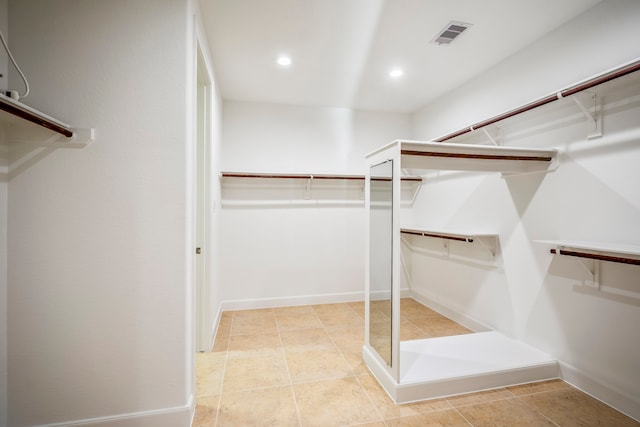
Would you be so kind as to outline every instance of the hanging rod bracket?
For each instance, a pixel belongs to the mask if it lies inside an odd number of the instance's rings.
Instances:
[[[595,92],[594,93],[586,92],[589,96],[589,103],[593,103],[593,113],[589,110],[579,98],[577,94],[572,98],[584,115],[587,121],[587,138],[590,139],[597,138],[602,136],[602,110],[601,101]]]

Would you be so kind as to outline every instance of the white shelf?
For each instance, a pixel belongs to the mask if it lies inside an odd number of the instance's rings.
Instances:
[[[440,229],[417,227],[402,227],[400,231],[402,233],[428,237],[440,238],[444,239],[460,241],[471,243],[476,240],[487,239],[496,239],[498,234],[492,233],[478,233],[474,232],[458,231],[447,229]]]
[[[492,171],[506,173],[523,173],[542,172],[555,169],[558,150],[552,149],[534,149],[513,147],[461,144],[412,141],[396,141],[400,149],[402,168],[413,169],[442,170]]]
[[[621,244],[602,242],[579,241],[563,240],[537,240],[534,242],[552,246],[551,253],[592,259],[597,260],[613,262],[636,265],[640,265],[640,245]]]
[[[11,131],[8,135],[8,140],[16,142],[70,142],[76,144],[85,144],[94,140],[94,134],[93,129],[82,129],[74,128],[48,115],[11,98],[0,94],[0,125],[8,127]]]

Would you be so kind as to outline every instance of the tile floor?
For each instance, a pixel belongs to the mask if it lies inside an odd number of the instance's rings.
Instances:
[[[364,338],[364,304],[360,302],[227,312],[223,314],[212,352],[197,354],[197,404],[193,427],[218,426],[422,426],[640,426],[640,424],[559,380],[549,381],[403,405],[395,405],[368,372],[361,359],[361,349]],[[467,333],[472,332],[410,299],[403,299],[401,309],[401,334],[403,340]],[[388,315],[382,308],[371,312],[373,317],[383,322]]]

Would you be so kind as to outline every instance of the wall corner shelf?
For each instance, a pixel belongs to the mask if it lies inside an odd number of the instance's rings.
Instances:
[[[93,128],[74,128],[58,120],[20,102],[6,96],[0,94],[0,125],[10,127],[9,140],[15,142],[39,142],[56,143],[87,144],[95,139],[95,133]]]

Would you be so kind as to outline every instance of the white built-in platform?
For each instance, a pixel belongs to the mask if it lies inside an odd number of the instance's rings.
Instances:
[[[396,403],[403,403],[519,384],[540,381],[559,377],[559,368],[557,360],[543,352],[519,341],[514,340],[498,332],[490,331],[470,334],[406,341],[400,342],[400,377],[397,383],[390,377],[385,369],[376,369],[375,357],[365,345],[363,356],[372,372]]]

